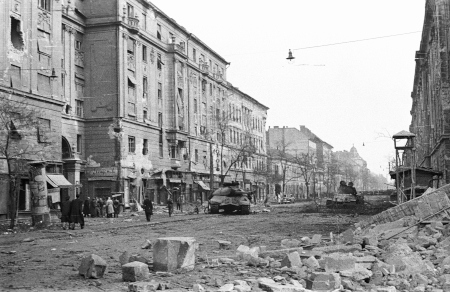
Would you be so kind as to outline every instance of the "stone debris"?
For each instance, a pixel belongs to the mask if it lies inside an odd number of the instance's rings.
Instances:
[[[217,241],[219,244],[219,249],[229,249],[231,245],[231,242],[230,241],[218,240]]]
[[[170,271],[178,269],[192,270],[195,266],[195,253],[197,246],[195,238],[191,237],[168,237],[166,238],[158,238],[153,246],[153,267],[155,271]]]
[[[140,247],[143,249],[150,249],[152,248],[152,244],[150,240],[146,240],[142,246]]]
[[[158,282],[151,280],[153,281],[147,282],[143,282],[141,281],[137,282],[133,282],[129,283],[128,287],[128,291],[131,292],[147,292],[156,291],[158,288],[160,284]]]
[[[106,261],[97,255],[93,254],[90,255],[85,257],[81,260],[81,263],[78,269],[79,275],[83,275],[86,279],[91,278],[96,278],[94,279],[102,278],[106,270],[107,266],[107,265]]]
[[[281,267],[292,267],[296,266],[297,267],[301,267],[302,265],[302,263],[298,252],[294,252],[287,254],[283,260],[281,262]]]
[[[141,262],[135,261],[126,264],[122,266],[122,280],[125,281],[133,282],[140,281],[148,279],[150,275],[148,267],[148,265]]]

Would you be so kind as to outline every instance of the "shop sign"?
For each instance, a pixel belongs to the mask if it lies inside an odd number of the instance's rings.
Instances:
[[[118,173],[116,167],[110,167],[108,168],[87,168],[86,171],[88,175],[88,176],[95,177],[116,177]]]

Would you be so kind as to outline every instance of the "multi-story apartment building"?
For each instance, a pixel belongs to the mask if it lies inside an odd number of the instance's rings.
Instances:
[[[430,178],[435,177],[435,186],[450,183],[450,162],[448,158],[450,154],[449,122],[450,118],[449,92],[450,80],[449,71],[448,40],[450,36],[448,25],[450,18],[450,1],[446,0],[441,1],[427,0],[425,4],[425,13],[420,48],[415,55],[416,66],[412,94],[412,106],[411,111],[412,119],[409,131],[415,134],[416,166],[425,172],[428,168]],[[407,158],[403,160],[410,163],[411,159]],[[412,153],[404,153],[408,156]]]
[[[285,178],[286,184],[285,189],[291,190],[297,198],[305,198],[306,194],[306,186],[308,186],[308,192],[320,194],[327,191],[328,187],[324,185],[324,175],[326,167],[331,161],[332,146],[321,139],[310,130],[304,126],[300,126],[300,129],[288,127],[281,127],[276,126],[267,130],[267,144],[272,153],[279,153],[271,158],[272,163],[278,164],[278,168],[287,173],[289,177]],[[309,174],[304,173],[299,169],[308,164]],[[278,161],[281,158],[287,162]]]
[[[205,199],[211,185],[216,186],[226,164],[218,164],[218,148],[217,125],[219,116],[233,117],[225,149],[236,146],[245,132],[257,150],[242,163],[231,168],[226,180],[240,180],[243,187],[262,183],[251,177],[252,169],[265,164],[265,125],[268,108],[226,81],[227,61],[206,44],[148,1],[144,0],[62,1],[53,0],[21,1],[1,1],[1,13],[4,24],[0,32],[5,41],[0,47],[0,65],[3,71],[1,89],[3,93],[27,98],[44,110],[45,123],[59,138],[55,141],[54,162],[46,161],[66,179],[52,185],[61,195],[68,194],[73,198],[76,192],[81,192],[82,198],[118,195],[126,203],[133,199],[140,202],[146,193],[157,203],[164,203],[169,191],[176,190],[174,195],[188,200]],[[25,186],[23,201],[31,200]],[[1,201],[5,202],[6,195],[1,193]],[[7,212],[0,210],[0,216]]]

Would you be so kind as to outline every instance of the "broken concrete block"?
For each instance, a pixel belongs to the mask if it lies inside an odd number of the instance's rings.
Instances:
[[[231,242],[230,241],[218,240],[219,245],[219,249],[229,249],[231,245]]]
[[[136,261],[125,264],[125,265],[122,266],[122,277],[123,281],[128,281],[132,282],[141,281],[148,279],[150,275],[149,272],[148,265],[144,263]]]
[[[359,244],[354,244],[352,245],[333,245],[327,246],[315,247],[311,250],[314,252],[331,253],[341,252],[342,253],[347,253],[357,251],[361,251],[362,249],[361,245]]]
[[[344,244],[348,244],[346,243],[353,244],[354,242],[354,234],[352,229],[347,229],[347,230],[340,234],[340,242]]]
[[[378,292],[397,292],[397,288],[396,290],[395,286],[389,286],[385,287],[375,287],[375,291]]]
[[[295,267],[293,266],[301,267],[302,265],[302,263],[298,252],[294,252],[287,254],[285,257],[281,262],[281,267]]]
[[[312,240],[308,237],[302,237],[300,240],[302,245],[310,245],[310,240]]]
[[[281,242],[281,246],[285,248],[292,248],[300,246],[301,242],[299,240],[295,239],[283,239]]]
[[[220,287],[217,291],[222,292],[230,292],[234,290],[234,285],[229,283],[230,284],[226,284]]]
[[[310,241],[310,244],[312,244],[316,245],[320,243],[322,239],[322,235],[318,234],[314,234]]]
[[[159,286],[159,283],[153,280],[149,282],[135,282],[129,283],[128,288],[128,292],[152,292],[157,290]]]
[[[320,265],[317,259],[313,256],[312,256],[307,259],[303,260],[303,264],[312,270],[314,270],[320,268]]]
[[[236,291],[241,292],[248,292],[252,290],[252,289],[249,285],[245,284],[247,285],[235,285],[233,289]]]
[[[358,282],[359,281],[363,280],[368,279],[373,275],[372,271],[369,270],[363,267],[357,266],[355,268],[351,269],[343,270],[339,271],[340,275],[351,279]]]
[[[194,284],[193,287],[193,291],[196,292],[204,292],[205,290],[205,289],[202,285],[198,284]]]
[[[126,251],[122,253],[119,257],[120,264],[123,265],[129,263],[130,255],[128,251]]]
[[[146,240],[142,246],[140,247],[143,249],[150,249],[152,248],[152,244],[150,240]]]
[[[312,273],[310,281],[307,281],[307,289],[318,290],[326,290],[326,291],[340,288],[341,284],[341,280],[340,275],[336,273],[319,272],[316,272]]]
[[[127,262],[132,262],[136,261],[141,262],[145,264],[148,264],[150,261],[146,258],[138,254],[134,254],[129,257],[129,261]]]
[[[242,259],[244,254],[248,252],[250,249],[249,247],[244,245],[240,245],[237,249],[236,252],[236,256],[241,259]]]
[[[271,282],[259,282],[259,287],[265,291],[278,292],[303,292],[305,291],[303,287],[304,286],[298,286],[291,284],[269,283]]]
[[[78,269],[80,275],[84,276],[86,278],[102,278],[106,270],[107,266],[107,265],[106,261],[97,255],[93,254],[83,258],[80,265]]]
[[[333,254],[330,254],[322,258],[324,261],[324,268],[326,272],[334,272],[348,270],[353,269],[355,268],[356,258],[353,256],[348,255],[344,254],[337,253]]]
[[[153,268],[157,271],[170,271],[178,269],[183,269],[190,270],[194,269],[195,263],[195,252],[197,247],[195,238],[191,237],[168,237],[166,238],[158,238],[153,247]]]

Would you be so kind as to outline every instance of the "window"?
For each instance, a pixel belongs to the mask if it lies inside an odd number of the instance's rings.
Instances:
[[[50,1],[52,0],[38,0],[38,7],[45,10],[50,11]]]
[[[78,153],[82,153],[82,135],[77,135],[77,151]]]
[[[130,38],[128,38],[127,43],[127,52],[130,54],[134,55],[135,53],[135,43],[136,43],[134,39]]]
[[[143,20],[142,24],[142,28],[145,30],[147,30],[147,15],[144,13],[142,13],[142,20]]]
[[[160,41],[162,39],[161,32],[161,25],[159,24],[157,24],[157,37]]]
[[[135,137],[133,136],[129,136],[128,139],[128,152],[130,153],[134,153],[135,151]]]
[[[37,131],[38,135],[38,142],[40,143],[44,143],[48,142],[49,139],[48,134],[50,133],[51,129],[51,121],[47,119],[39,118],[38,119],[38,127]]]
[[[163,158],[163,132],[164,131],[160,130],[159,135],[159,157],[162,158]]]
[[[10,86],[14,88],[19,88],[20,90],[22,85],[21,80],[21,68],[17,66],[11,65],[9,72],[10,74]]]
[[[175,38],[173,34],[174,33],[169,32],[169,38],[168,42],[174,44],[175,44]]]
[[[76,99],[76,115],[80,117],[83,117],[83,101],[81,100]]]
[[[148,153],[148,141],[147,139],[143,139],[143,155],[147,155]]]
[[[193,61],[196,62],[197,61],[196,54],[196,50],[197,49],[193,48],[193,53],[192,58],[193,56]]]
[[[198,163],[199,156],[198,153],[198,149],[195,149],[195,162]]]
[[[197,99],[194,99],[194,112],[195,114],[199,111],[198,110],[197,107],[198,109]]]
[[[148,120],[148,111],[147,110],[143,110],[143,117],[144,121],[147,120]]]
[[[77,50],[81,50],[82,46],[82,42],[83,34],[77,31],[75,35],[75,43],[74,43],[76,51]]]
[[[158,127],[162,128],[163,124],[163,116],[161,112],[159,112],[158,115]]]
[[[163,64],[161,58],[161,54],[158,53],[157,56],[157,68],[158,70],[162,70],[162,66]]]
[[[143,79],[143,99],[146,100],[147,100],[148,94],[148,80],[146,76],[144,76]]]
[[[133,18],[135,17],[134,11],[134,7],[132,5],[128,4],[127,5],[127,16]]]
[[[212,96],[213,91],[213,87],[211,82],[209,85],[210,85],[209,88],[210,86],[209,90],[210,88],[209,93],[210,91],[210,96]]]
[[[23,50],[24,45],[21,28],[21,21],[13,17],[11,17],[11,42],[14,48],[21,51]]]
[[[157,93],[158,99],[162,100],[162,83],[158,83],[158,91]]]
[[[177,147],[175,146],[171,146],[170,148],[171,152],[170,150],[171,154],[171,158],[175,159],[176,157],[177,159]]]
[[[142,47],[142,60],[145,62],[147,62],[147,48],[144,44]]]
[[[136,114],[136,87],[134,83],[129,80],[128,81],[128,115],[135,116]]]

